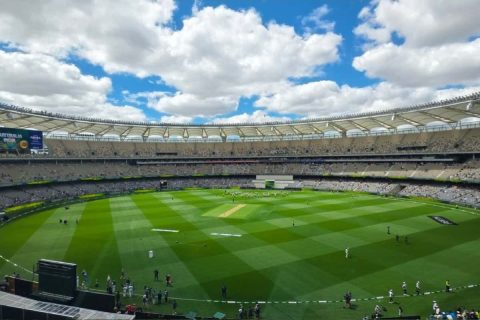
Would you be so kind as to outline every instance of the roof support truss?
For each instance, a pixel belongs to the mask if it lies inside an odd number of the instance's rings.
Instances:
[[[362,131],[366,132],[370,131],[368,129],[362,126],[356,122],[352,120],[350,120],[349,123],[350,123],[357,128]]]
[[[394,127],[386,123],[375,118],[369,118],[373,121],[380,125],[380,126],[390,130],[393,129],[394,129]]]
[[[129,135],[133,128],[131,125],[130,127],[129,127],[120,134],[120,136],[125,137]]]
[[[443,117],[423,111],[420,111],[420,113],[424,114],[433,118],[440,121],[448,123],[452,123],[456,121],[453,120],[448,118]]]
[[[473,117],[479,117],[480,119],[480,113],[470,111],[470,110],[455,109],[450,107],[446,108],[448,109],[455,112],[460,112],[466,115]]]
[[[422,126],[422,124],[418,122],[417,122],[398,114],[396,114],[395,117],[404,121],[414,126]]]

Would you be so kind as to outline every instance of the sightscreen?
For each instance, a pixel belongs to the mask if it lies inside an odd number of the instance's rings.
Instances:
[[[0,127],[0,151],[16,151],[22,153],[30,151],[32,149],[38,150],[43,148],[43,136],[41,131],[9,128]]]
[[[268,189],[273,189],[275,184],[275,181],[271,180],[266,180],[265,183],[265,188]]]

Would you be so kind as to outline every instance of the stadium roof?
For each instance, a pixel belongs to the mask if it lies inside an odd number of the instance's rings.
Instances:
[[[136,316],[131,315],[111,313],[64,305],[38,301],[4,292],[0,292],[0,306],[7,306],[31,311],[44,313],[50,316],[62,317],[66,319],[86,320],[95,319],[128,320],[133,320]]]
[[[393,130],[401,126],[409,125],[416,127],[422,127],[433,122],[442,122],[448,124],[455,124],[466,118],[480,118],[480,91],[471,95],[425,104],[366,113],[283,122],[228,124],[178,124],[118,121],[71,116],[40,111],[0,103],[0,125],[6,127],[36,129],[47,133],[58,132],[65,132],[72,135],[92,134],[98,137],[111,136],[117,136],[121,139],[134,136],[146,138],[156,137],[165,138],[177,137],[184,138],[204,138],[237,136],[241,138],[255,138],[259,139],[293,137],[313,135],[321,135],[327,132],[335,131],[341,134],[345,134],[351,130],[359,130],[365,132],[381,129]]]

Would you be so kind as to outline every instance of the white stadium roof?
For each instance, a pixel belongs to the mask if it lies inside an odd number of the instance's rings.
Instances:
[[[46,133],[63,132],[73,135],[91,134],[97,137],[112,136],[117,136],[121,139],[137,136],[146,139],[153,137],[166,138],[178,137],[183,138],[201,138],[206,139],[214,137],[226,138],[230,136],[237,136],[242,139],[256,139],[279,138],[307,136],[320,136],[328,132],[335,131],[341,134],[345,134],[351,130],[358,130],[366,133],[380,129],[392,130],[405,125],[416,127],[423,127],[433,122],[440,122],[448,124],[455,124],[466,118],[480,118],[480,92],[471,95],[414,106],[390,109],[375,112],[354,114],[305,120],[297,120],[286,122],[249,123],[235,124],[176,124],[118,121],[103,119],[97,119],[57,114],[4,104],[0,102],[0,126],[18,128],[27,128],[40,130]]]

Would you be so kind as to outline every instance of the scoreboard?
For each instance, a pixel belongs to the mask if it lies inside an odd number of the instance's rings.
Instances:
[[[11,151],[16,151],[22,153],[28,152],[33,149],[38,150],[43,149],[43,135],[41,131],[10,128],[0,127],[0,152]]]

